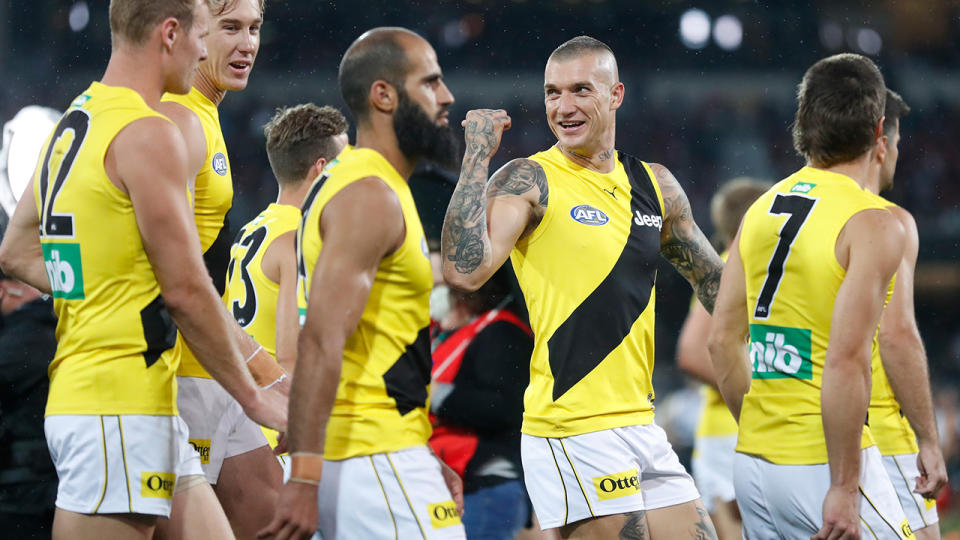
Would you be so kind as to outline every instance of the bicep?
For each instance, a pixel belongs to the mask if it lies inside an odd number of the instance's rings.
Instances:
[[[515,159],[505,165],[491,176],[487,193],[487,221],[492,250],[496,267],[503,263],[518,240],[529,233],[539,224],[548,203],[549,191],[546,174],[541,165],[531,159]]]
[[[914,333],[919,336],[915,318],[914,299],[914,284],[915,268],[918,252],[918,235],[915,223],[910,215],[900,209],[903,215],[899,215],[901,224],[905,231],[905,240],[904,253],[897,269],[893,293],[890,301],[883,312],[880,325],[881,337],[890,332],[901,335],[905,332]]]

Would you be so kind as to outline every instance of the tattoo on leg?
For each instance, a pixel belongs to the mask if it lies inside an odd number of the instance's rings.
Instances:
[[[650,540],[650,537],[644,510],[639,510],[626,514],[627,519],[619,534],[619,539],[624,540]]]

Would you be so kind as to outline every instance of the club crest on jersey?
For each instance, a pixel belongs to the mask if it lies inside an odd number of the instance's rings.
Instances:
[[[571,209],[570,214],[573,219],[578,222],[587,225],[598,226],[603,225],[609,222],[609,218],[604,212],[589,205],[577,205]]]
[[[213,158],[211,164],[212,168],[217,174],[221,176],[225,176],[227,172],[227,161],[225,156],[222,152],[218,152]]]

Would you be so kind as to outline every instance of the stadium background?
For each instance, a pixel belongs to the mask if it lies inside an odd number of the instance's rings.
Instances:
[[[960,0],[779,2],[757,1],[514,0],[321,2],[308,0],[267,2],[260,54],[247,91],[227,96],[220,109],[236,187],[232,227],[243,224],[277,196],[263,146],[262,127],[276,107],[310,101],[344,107],[335,81],[339,57],[361,31],[378,25],[401,25],[416,30],[435,45],[448,84],[457,99],[450,114],[454,121],[474,107],[504,108],[513,116],[513,127],[506,135],[493,166],[547,147],[554,141],[543,119],[542,72],[547,54],[562,41],[584,32],[607,42],[617,54],[627,95],[619,115],[617,149],[669,166],[686,190],[700,226],[709,234],[709,198],[721,182],[743,174],[776,181],[804,164],[792,149],[789,129],[795,107],[794,91],[805,69],[816,59],[842,50],[867,54],[878,62],[890,87],[903,95],[914,111],[902,123],[898,173],[891,199],[913,212],[920,230],[920,259],[917,275],[917,314],[928,351],[944,443],[954,481],[959,479],[957,407],[960,370],[960,157],[957,147],[960,136]],[[23,105],[38,104],[61,109],[92,80],[101,78],[110,47],[106,0],[0,0],[0,120],[9,120]],[[674,366],[674,344],[689,302],[690,288],[667,266],[659,273],[656,382],[660,423],[668,424],[676,445],[688,445],[696,404],[695,391]],[[429,236],[436,237],[457,174],[426,167],[418,171],[411,183]]]

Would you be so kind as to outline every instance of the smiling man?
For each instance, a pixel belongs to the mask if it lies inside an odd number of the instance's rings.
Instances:
[[[722,267],[721,260],[693,220],[689,203],[679,183],[665,167],[615,151],[616,112],[624,100],[624,86],[619,80],[616,59],[607,44],[582,35],[559,46],[546,62],[544,89],[548,124],[558,141],[554,147],[529,158],[512,160],[487,181],[489,162],[511,120],[503,110],[470,110],[465,121],[467,147],[459,181],[447,211],[442,238],[444,277],[455,288],[477,290],[510,256],[526,300],[535,337],[522,429],[522,459],[527,488],[543,529],[559,527],[564,538],[716,538],[716,534],[692,481],[674,453],[662,429],[653,424],[654,288],[658,255],[665,257],[693,286],[701,303],[712,311]]]
[[[219,0],[212,3],[212,18],[207,41],[208,57],[197,69],[193,87],[187,95],[166,94],[159,110],[179,126],[188,145],[188,160],[196,181],[191,183],[195,220],[207,269],[219,293],[224,294],[230,245],[228,212],[232,206],[233,188],[231,172],[217,107],[228,91],[239,91],[245,88],[259,48],[263,9],[263,0]],[[185,346],[178,376],[178,408],[190,431],[190,441],[200,454],[207,481],[212,484],[235,532],[242,537],[250,537],[269,521],[282,479],[282,471],[259,427],[246,416],[236,403],[197,361],[189,347]],[[259,384],[269,384],[283,375],[282,368],[236,325],[236,339],[240,340],[251,371]],[[175,501],[172,521],[178,520],[180,503]]]

